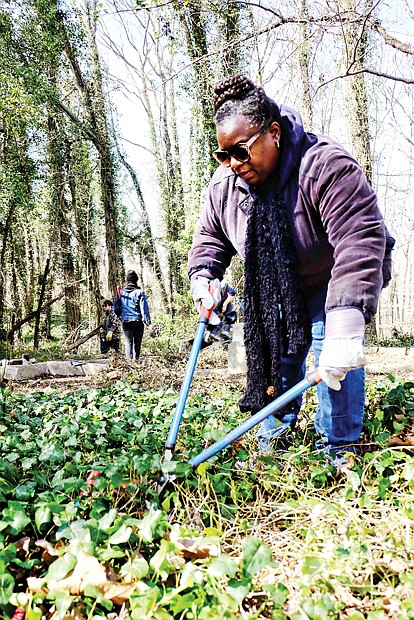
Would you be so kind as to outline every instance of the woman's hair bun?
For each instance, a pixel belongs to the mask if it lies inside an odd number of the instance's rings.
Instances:
[[[226,101],[240,99],[257,88],[250,78],[242,75],[236,75],[224,79],[218,82],[215,87],[215,101],[214,99],[215,113]]]

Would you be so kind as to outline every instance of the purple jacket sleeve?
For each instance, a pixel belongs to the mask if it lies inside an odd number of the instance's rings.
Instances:
[[[189,255],[188,274],[190,278],[195,275],[200,275],[209,278],[214,278],[223,279],[225,271],[230,264],[232,258],[237,252],[223,230],[220,215],[220,210],[226,207],[226,203],[223,204],[224,198],[215,186],[215,191],[213,191],[214,177],[209,186],[208,197],[196,226],[191,249]]]
[[[379,297],[383,284],[382,271],[386,246],[386,230],[382,215],[378,207],[375,193],[367,182],[361,169],[352,157],[341,149],[334,149],[330,156],[319,161],[321,165],[316,178],[316,192],[318,199],[314,202],[319,203],[319,213],[333,251],[334,262],[329,283],[326,304],[326,311],[339,307],[356,306],[363,311],[366,321],[370,321],[376,310]]]

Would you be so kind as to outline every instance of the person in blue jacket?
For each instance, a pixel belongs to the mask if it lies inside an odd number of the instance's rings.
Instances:
[[[122,311],[120,317],[125,338],[126,352],[127,359],[138,360],[140,355],[142,341],[144,330],[144,323],[150,331],[151,329],[151,322],[149,309],[146,297],[144,292],[138,285],[138,274],[133,270],[128,270],[126,274],[126,279],[125,283],[121,289],[121,295]]]

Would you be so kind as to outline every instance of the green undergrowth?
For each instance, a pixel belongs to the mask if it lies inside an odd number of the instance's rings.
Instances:
[[[253,431],[247,434],[194,472],[186,462],[243,420],[236,403],[241,394],[213,394],[188,398],[172,463],[164,464],[164,446],[178,397],[173,390],[148,391],[122,381],[103,389],[23,394],[0,391],[0,617],[9,620],[20,606],[28,620],[79,618],[217,620],[225,618],[359,619],[414,618],[414,453],[412,449],[414,405],[414,384],[393,377],[368,384],[363,454],[353,457],[338,474],[314,448],[315,393],[308,391],[293,448],[275,456],[257,456]],[[159,499],[156,487],[163,469],[177,477]]]
[[[24,353],[38,362],[53,360],[63,360],[73,357],[80,359],[87,359],[100,354],[99,335],[95,335],[76,349],[68,352],[67,348],[70,343],[93,330],[95,324],[90,325],[86,320],[77,334],[68,339],[65,330],[64,316],[60,315],[54,315],[51,330],[51,337],[47,338],[42,334],[37,351],[33,347],[33,324],[26,324],[13,344],[0,339],[0,359],[20,358]],[[145,329],[142,345],[142,354],[166,357],[177,355],[181,342],[193,338],[196,328],[198,316],[190,296],[186,295],[174,300],[176,312],[174,316],[162,311],[151,311],[152,328],[150,332]],[[123,351],[124,339],[122,335],[121,340],[121,350]]]

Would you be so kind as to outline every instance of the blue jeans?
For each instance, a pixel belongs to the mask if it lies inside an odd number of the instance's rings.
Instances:
[[[362,431],[365,395],[365,372],[363,368],[348,372],[345,380],[341,382],[341,391],[334,391],[324,383],[319,383],[317,387],[318,405],[315,420],[315,430],[321,437],[320,446],[337,447],[358,442]],[[257,434],[257,439],[274,439],[295,426],[303,398],[299,396],[287,406],[291,409],[280,418],[271,415],[263,421]],[[312,325],[312,346],[315,358],[315,367],[318,363],[325,333],[325,308],[326,288],[313,296],[308,302],[308,307]],[[281,365],[282,393],[293,386],[304,378],[306,371],[306,358],[310,347],[306,347],[296,355],[285,355],[282,348]]]

